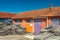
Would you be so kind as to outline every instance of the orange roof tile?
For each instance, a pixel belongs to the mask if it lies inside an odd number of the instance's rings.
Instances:
[[[17,14],[13,14],[4,12],[0,12],[0,18],[10,18],[14,16],[15,15]]]
[[[51,11],[50,8],[47,8],[39,10],[35,10],[27,12],[23,12],[16,15],[12,17],[12,19],[25,18],[34,17],[32,18],[37,17],[45,16],[43,17],[48,16],[60,16],[60,7],[54,7],[54,9],[53,7]]]

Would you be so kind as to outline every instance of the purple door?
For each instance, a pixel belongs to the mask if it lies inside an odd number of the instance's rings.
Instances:
[[[41,29],[42,25],[42,23],[40,19],[36,19],[35,21],[34,19],[34,34],[37,35],[38,35]]]

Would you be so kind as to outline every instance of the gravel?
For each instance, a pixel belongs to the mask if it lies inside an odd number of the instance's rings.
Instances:
[[[6,36],[0,36],[0,40],[33,40],[28,38],[27,38],[22,35],[8,35]]]

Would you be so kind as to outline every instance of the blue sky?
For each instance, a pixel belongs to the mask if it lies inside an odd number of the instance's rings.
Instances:
[[[51,7],[50,6],[50,4],[52,1],[53,7],[60,6],[60,0],[0,0],[0,12],[7,12],[16,13],[23,12],[27,11],[40,9],[45,8]]]

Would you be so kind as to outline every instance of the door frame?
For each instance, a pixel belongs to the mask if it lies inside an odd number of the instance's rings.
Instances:
[[[42,28],[42,19],[35,19],[34,22],[34,34],[35,32],[35,24],[36,22],[41,24],[41,28],[40,31]],[[36,20],[36,21],[35,22],[35,20]]]

